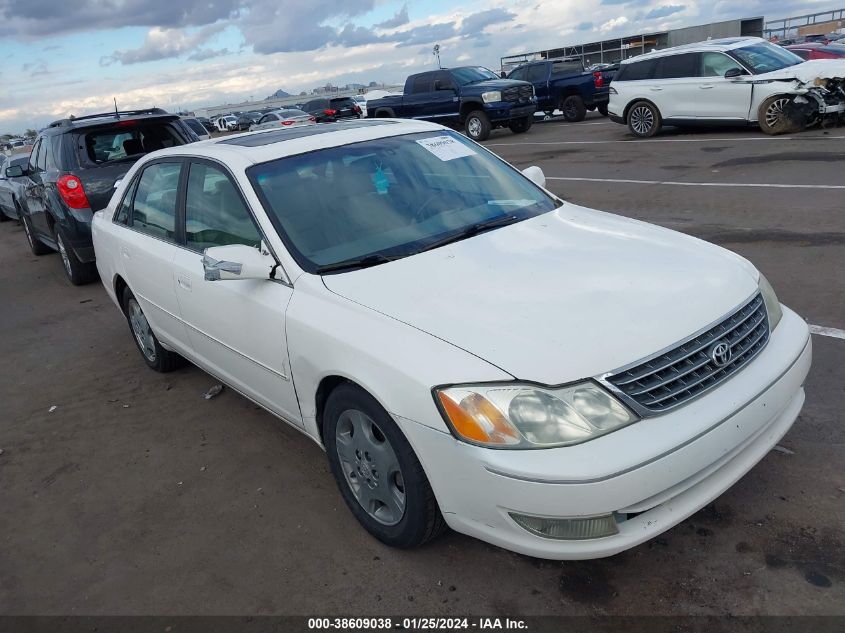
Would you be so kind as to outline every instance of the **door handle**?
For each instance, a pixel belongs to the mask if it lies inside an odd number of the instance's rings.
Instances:
[[[125,247],[121,247],[121,255],[126,259],[131,260],[131,255],[129,251]]]
[[[661,87],[651,87],[650,90],[653,91],[661,91],[664,89]]]
[[[712,84],[707,84],[703,85],[700,85],[700,89],[704,90],[709,89],[713,89],[715,86]]]
[[[187,278],[180,275],[181,276],[177,276],[177,283],[180,287],[186,291],[190,292],[192,289],[191,281]]]

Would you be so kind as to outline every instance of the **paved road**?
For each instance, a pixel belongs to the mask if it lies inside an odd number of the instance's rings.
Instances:
[[[845,612],[845,388],[845,340],[814,335],[815,355],[804,413],[782,443],[795,454],[772,453],[713,505],[656,539],[614,558],[590,562],[545,562],[513,554],[453,533],[417,551],[392,551],[365,535],[343,505],[319,447],[229,390],[209,402],[201,396],[216,381],[194,367],[163,376],[147,370],[134,347],[127,326],[98,284],[76,289],[65,282],[57,255],[34,257],[27,251],[20,226],[0,224],[0,357],[4,362],[0,390],[0,603],[1,613],[78,614],[498,614],[828,614]],[[571,201],[659,223],[720,243],[746,256],[765,272],[784,301],[817,325],[845,329],[845,210],[842,189],[816,188],[685,186],[657,182],[840,186],[845,130],[811,131],[794,138],[769,139],[752,130],[717,130],[696,134],[668,134],[649,142],[632,142],[622,127],[592,117],[584,124],[543,123],[521,137],[499,132],[486,144],[519,167],[539,164],[549,177],[594,180],[549,180],[551,189]]]

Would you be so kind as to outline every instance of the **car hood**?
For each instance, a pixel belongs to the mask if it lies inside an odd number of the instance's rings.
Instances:
[[[759,274],[746,260],[719,247],[676,232],[610,214],[567,204],[554,211],[437,249],[375,267],[322,277],[328,290],[451,343],[499,367],[515,377],[547,384],[559,384],[609,372],[669,347],[722,318],[757,291]]]
[[[746,82],[752,82],[772,80],[796,80],[804,84],[813,82],[817,79],[845,79],[845,60],[835,59],[820,59],[807,61],[793,66],[763,74],[742,76],[742,80]]]

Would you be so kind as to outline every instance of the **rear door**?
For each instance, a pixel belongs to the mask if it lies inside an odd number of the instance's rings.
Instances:
[[[146,165],[133,184],[123,204],[129,204],[123,217],[128,230],[123,231],[124,238],[118,247],[129,287],[141,305],[144,313],[156,334],[162,342],[180,352],[187,348],[187,336],[181,317],[174,287],[173,260],[178,247],[176,227],[177,203],[183,165],[183,160],[170,158],[153,161]]]
[[[410,118],[439,118],[432,115],[431,103],[436,99],[433,86],[435,73],[431,72],[427,72],[416,75],[410,83],[411,94],[406,93],[403,99],[404,111],[403,116]]]
[[[526,80],[534,86],[536,96],[541,108],[551,104],[551,99],[549,81],[549,65],[545,63],[529,66]]]
[[[42,136],[33,148],[27,168],[28,181],[26,185],[26,192],[25,199],[31,228],[37,233],[52,240],[52,235],[47,218],[47,208],[46,204],[47,196],[45,185],[46,159],[46,151],[47,137]]]
[[[205,281],[202,261],[204,249],[215,246],[237,244],[260,247],[263,239],[249,208],[234,179],[222,165],[211,161],[192,159],[186,180],[183,247],[178,249],[175,256],[176,291],[182,317],[188,330],[195,360],[200,365],[258,403],[286,419],[301,425],[301,417],[289,369],[284,315],[293,291],[291,287],[274,280],[229,280]]]
[[[697,101],[702,98],[701,83],[699,79],[700,53],[684,53],[666,56],[658,59],[654,77],[659,101],[657,104],[663,118],[694,119],[697,115]]]
[[[701,119],[712,120],[748,120],[753,88],[752,83],[725,78],[724,74],[729,70],[736,68],[745,71],[736,60],[721,52],[705,52],[700,55],[701,77],[699,83],[699,96],[696,102],[696,116]]]

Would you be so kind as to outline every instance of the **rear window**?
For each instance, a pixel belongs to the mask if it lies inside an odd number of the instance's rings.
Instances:
[[[100,128],[85,133],[82,138],[83,149],[89,161],[97,165],[128,159],[136,159],[149,152],[184,144],[171,124],[164,122],[145,122],[137,125],[125,125],[112,127]]]
[[[352,99],[347,97],[348,98],[339,98],[331,99],[330,103],[333,108],[353,107],[355,103]]]
[[[204,127],[198,120],[194,119],[183,119],[184,123],[188,125],[193,131],[199,135],[207,135],[208,131]]]

